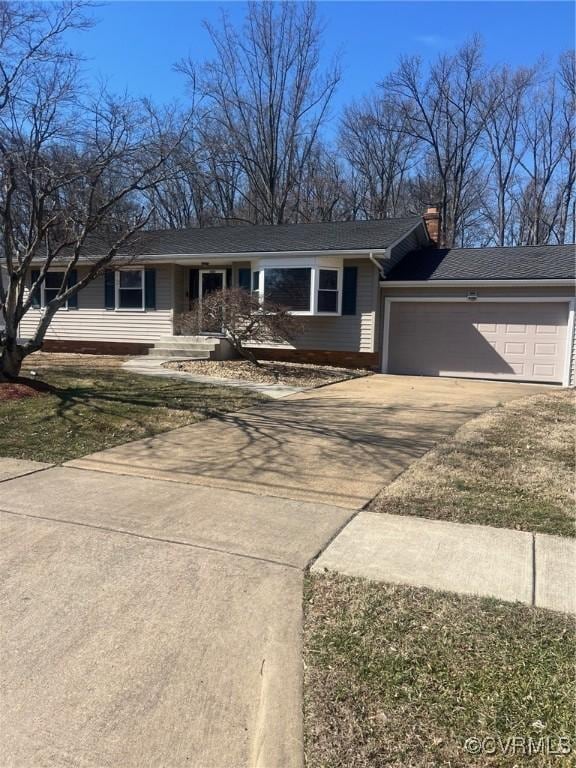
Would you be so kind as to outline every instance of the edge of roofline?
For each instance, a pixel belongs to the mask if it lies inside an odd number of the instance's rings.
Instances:
[[[372,248],[366,249],[331,249],[307,251],[294,249],[283,251],[258,251],[252,252],[248,251],[207,253],[203,252],[197,253],[140,254],[133,258],[138,258],[153,259],[160,258],[164,260],[170,259],[187,258],[199,259],[222,258],[254,258],[280,256],[284,257],[297,255],[310,256],[341,255],[346,254],[362,256],[367,256],[371,253],[386,254],[388,247],[376,249]]]
[[[229,252],[205,253],[173,253],[151,254],[118,254],[111,263],[125,261],[137,264],[141,261],[173,263],[182,260],[207,261],[214,259],[223,260],[227,259],[237,261],[260,258],[300,256],[312,257],[331,256],[340,256],[362,258],[368,258],[372,254],[382,257],[387,255],[389,248],[323,250],[309,251],[291,250],[287,251]],[[78,265],[103,258],[104,254],[80,255]],[[44,263],[44,257],[32,258],[32,263]],[[66,258],[53,260],[55,264],[59,262],[67,262]]]
[[[406,238],[420,227],[422,227],[423,231],[427,238],[429,243],[433,242],[430,238],[423,218],[420,218],[410,229],[405,232],[386,248],[385,250],[389,252]],[[372,249],[372,254],[376,253],[375,249]],[[423,246],[422,249],[424,249],[428,246]],[[429,248],[434,246],[430,245]]]
[[[523,287],[528,286],[548,286],[552,287],[557,286],[575,285],[575,278],[542,278],[476,279],[454,278],[456,279],[400,280],[379,280],[380,287],[416,287],[420,288],[425,287],[446,287],[469,286],[502,287],[519,286]]]

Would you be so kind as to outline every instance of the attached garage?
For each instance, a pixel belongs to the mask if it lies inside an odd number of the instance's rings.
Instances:
[[[387,320],[387,369],[388,373],[434,376],[451,376],[558,383],[566,382],[569,346],[567,340],[569,320],[569,303],[565,301],[495,301],[400,299],[388,299]]]
[[[552,383],[568,386],[576,384],[575,299],[574,295],[576,254],[575,245],[539,245],[531,246],[463,248],[429,248],[411,252],[386,270],[384,263],[380,283],[383,299],[382,344],[382,370],[389,373],[434,376],[449,376]]]

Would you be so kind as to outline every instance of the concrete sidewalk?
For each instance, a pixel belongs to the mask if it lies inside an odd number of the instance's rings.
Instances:
[[[285,499],[270,498],[179,483],[155,481],[146,478],[111,475],[62,467],[55,467],[19,480],[5,481],[0,487],[0,510],[25,516],[137,536],[148,539],[198,547],[304,569],[333,536],[352,517],[349,510],[322,504],[305,504]]]
[[[47,469],[53,466],[52,464],[28,460],[16,459],[4,457],[0,457],[0,482],[9,480],[28,475]]]
[[[508,601],[517,601],[557,611],[576,613],[576,540],[512,530],[385,514],[361,512],[339,534],[317,560],[311,570],[317,572],[327,569],[348,575],[439,590],[493,597]]]
[[[174,362],[177,358],[158,358],[143,356],[132,358],[122,364],[122,368],[130,372],[142,375],[179,379],[216,386],[222,386],[245,389],[265,394],[273,399],[283,398],[304,391],[305,388],[279,384],[262,384],[239,379],[220,378],[163,368],[163,362]]]

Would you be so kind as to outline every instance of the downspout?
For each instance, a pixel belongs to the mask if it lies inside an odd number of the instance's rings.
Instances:
[[[385,280],[386,278],[381,264],[374,256],[372,251],[368,255],[370,260],[376,267],[378,271],[381,280]],[[386,248],[386,256],[389,257],[388,252]]]
[[[373,252],[369,252],[369,260],[376,266],[379,276],[379,282],[386,279],[381,263],[375,258]],[[373,343],[376,348],[381,349],[382,347],[382,341],[376,327],[376,323],[375,323],[373,335]],[[378,310],[376,316],[377,318],[382,309],[382,305],[383,297],[382,292],[378,289],[378,304],[377,302]],[[380,353],[378,357],[379,362],[378,366],[378,370],[382,371],[382,358]],[[389,249],[386,249],[386,258],[390,257]]]

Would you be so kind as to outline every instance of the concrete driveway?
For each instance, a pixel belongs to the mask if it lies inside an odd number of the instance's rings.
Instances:
[[[302,570],[322,551],[360,507],[402,469],[465,420],[498,403],[538,390],[514,385],[376,376],[330,387],[90,456],[64,467],[7,465],[0,487],[0,524],[4,554],[0,564],[1,638],[0,727],[2,768],[148,768],[193,766],[197,768],[302,768],[301,630]]]
[[[239,413],[229,414],[154,437],[123,445],[70,462],[69,466],[86,469],[240,490],[254,494],[328,503],[352,509],[361,508],[386,484],[446,435],[452,433],[465,421],[502,402],[539,391],[541,387],[508,383],[375,375],[303,393]]]

